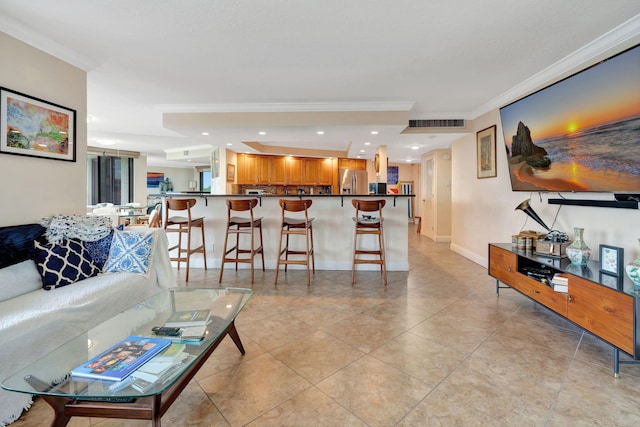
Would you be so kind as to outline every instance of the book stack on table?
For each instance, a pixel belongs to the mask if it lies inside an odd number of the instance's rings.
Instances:
[[[551,281],[551,284],[553,288],[553,290],[557,292],[568,293],[568,278],[569,277],[564,274],[560,273],[556,273],[553,277]]]
[[[165,337],[172,339],[174,342],[192,344],[200,344],[206,335],[206,329],[211,317],[211,312],[207,309],[201,310],[194,310],[174,312],[164,324],[165,327],[176,327],[181,329],[179,335]]]
[[[83,364],[71,370],[72,377],[102,380],[121,381],[164,350],[172,344],[171,340],[162,338],[138,336],[129,336]]]
[[[173,343],[166,351],[158,355],[134,371],[131,375],[134,379],[132,385],[136,389],[141,392],[145,392],[157,383],[164,383],[174,377],[174,376],[184,364],[189,362],[194,357],[185,352],[186,345],[182,343]]]

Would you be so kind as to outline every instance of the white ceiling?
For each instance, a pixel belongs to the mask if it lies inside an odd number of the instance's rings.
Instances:
[[[351,157],[373,158],[377,146],[386,144],[390,162],[417,161],[421,153],[448,146],[461,135],[448,133],[401,134],[406,123],[377,124],[363,123],[338,124],[333,120],[319,120],[313,125],[278,125],[278,121],[243,121],[242,113],[230,127],[217,124],[204,129],[202,124],[176,132],[163,127],[163,113],[232,112],[343,112],[347,118],[355,111],[405,111],[410,119],[473,118],[518,97],[600,53],[595,49],[582,49],[594,45],[606,48],[607,36],[625,26],[626,32],[614,41],[639,35],[640,1],[634,0],[271,0],[163,0],[0,0],[0,30],[88,71],[89,146],[116,140],[115,148],[147,153],[149,165],[166,165],[164,149],[182,149],[207,144],[249,152],[243,141],[256,141],[266,146],[301,147],[348,151]]]

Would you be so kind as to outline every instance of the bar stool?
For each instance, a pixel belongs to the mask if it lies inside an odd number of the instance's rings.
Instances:
[[[251,271],[251,283],[254,283],[254,259],[255,255],[260,254],[262,258],[262,270],[265,271],[264,255],[263,250],[262,217],[254,218],[253,208],[258,204],[258,199],[227,199],[228,215],[228,219],[219,279],[219,283],[221,283],[224,269],[224,264],[228,262],[233,262],[237,271],[238,267],[238,263],[249,263]],[[241,249],[239,243],[239,235],[246,234],[250,235],[250,249]],[[228,241],[229,235],[235,235],[235,244],[232,248],[228,249]],[[233,216],[233,212],[246,212],[249,211],[249,218],[243,217]],[[254,232],[257,228],[259,232],[259,245],[256,249],[254,239]],[[240,254],[250,254],[249,257],[240,257]],[[235,256],[231,257],[227,256],[235,251]]]
[[[281,230],[279,244],[279,253],[276,267],[275,284],[277,285],[280,263],[285,265],[284,271],[287,272],[287,266],[291,264],[306,265],[307,275],[307,285],[310,286],[310,279],[309,258],[311,262],[312,269],[315,275],[315,266],[312,224],[315,218],[309,218],[308,213],[308,208],[312,205],[312,200],[308,199],[304,200],[296,200],[280,199],[279,203],[282,209],[282,215]],[[289,237],[292,235],[300,235],[305,236],[305,250],[293,250],[289,249]],[[304,212],[304,217],[287,217],[286,212]],[[289,255],[304,255],[304,259],[299,259],[293,260],[289,259]],[[282,247],[283,236],[286,236],[285,247]]]
[[[356,215],[353,219],[355,224],[353,260],[352,269],[352,284],[355,284],[355,268],[356,264],[379,264],[384,277],[384,284],[387,285],[387,277],[385,259],[383,220],[382,210],[386,203],[385,199],[377,200],[361,200],[353,199],[352,203],[356,210]],[[378,235],[378,249],[358,249],[358,235]],[[358,258],[359,255],[377,256],[377,259],[365,258]]]
[[[170,257],[171,261],[177,261],[177,269],[180,270],[180,265],[182,261],[186,261],[186,274],[185,281],[189,282],[189,271],[191,255],[195,253],[203,253],[204,267],[207,271],[207,262],[205,244],[204,217],[200,217],[196,218],[192,217],[191,209],[196,203],[196,199],[166,199],[165,206],[165,215],[164,228],[166,233],[178,233],[178,243],[169,248],[169,252],[177,249],[177,257]],[[192,237],[192,228],[201,228],[201,244],[193,249],[191,243]],[[187,237],[187,244],[186,248],[182,248],[182,236],[184,233]],[[177,212],[179,215],[172,216],[171,211]],[[183,215],[186,211],[186,217],[179,214]]]

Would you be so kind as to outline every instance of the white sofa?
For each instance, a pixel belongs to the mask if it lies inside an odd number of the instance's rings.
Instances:
[[[64,343],[122,311],[157,293],[162,289],[176,286],[176,280],[168,255],[166,236],[163,229],[150,229],[136,227],[133,232],[154,234],[152,260],[147,275],[125,272],[119,272],[100,274],[63,287],[50,290],[43,290],[40,275],[33,260],[22,261],[0,269],[0,361],[0,379],[4,379]],[[16,420],[24,410],[31,406],[32,395],[0,390],[0,426],[4,426]],[[7,252],[0,252],[0,256],[11,257]]]

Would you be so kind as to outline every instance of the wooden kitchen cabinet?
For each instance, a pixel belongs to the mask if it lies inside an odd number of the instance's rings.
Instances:
[[[334,185],[334,174],[337,180],[337,170],[334,166],[334,159],[306,158],[299,157],[244,154],[238,153],[237,158],[237,184],[242,185],[286,185],[299,186]]]
[[[292,157],[287,158],[288,176],[286,185],[303,185],[303,169],[302,158]]]
[[[286,185],[288,177],[287,174],[287,157],[281,156],[269,156],[269,183],[275,185]]]

